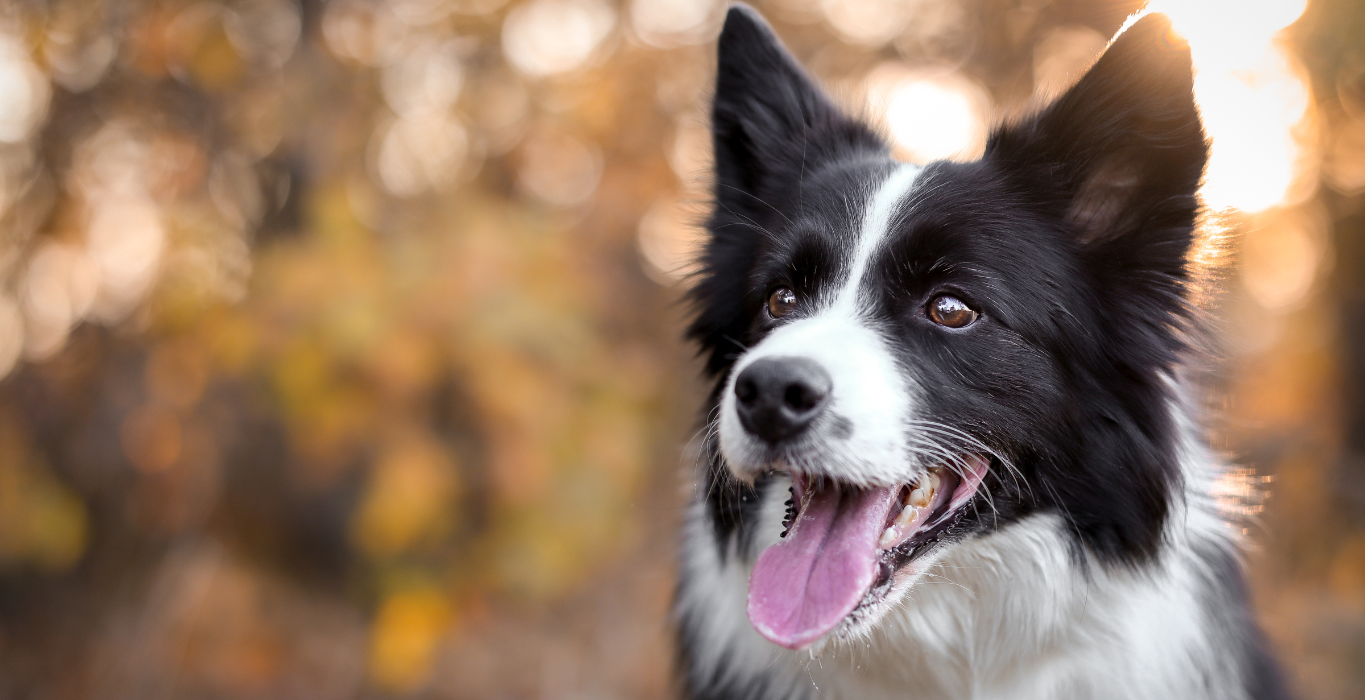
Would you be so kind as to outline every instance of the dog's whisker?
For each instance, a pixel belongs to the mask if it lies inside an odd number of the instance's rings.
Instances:
[[[1015,487],[1019,488],[1021,484],[1032,496],[1032,487],[1010,459],[985,444],[977,438],[956,427],[936,421],[919,419],[910,421],[909,426],[920,431],[935,432],[945,434],[963,442],[967,449],[963,451],[981,452],[989,455],[1002,465],[1014,480]]]

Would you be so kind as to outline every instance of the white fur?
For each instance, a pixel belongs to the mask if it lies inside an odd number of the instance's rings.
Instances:
[[[751,557],[776,538],[787,482],[775,479],[764,494],[763,523],[754,538],[752,552],[736,552],[721,562],[701,503],[692,510],[683,564],[685,585],[677,609],[697,630],[695,670],[705,674],[724,668],[733,680],[766,673],[764,697],[876,700],[881,698],[1066,699],[1164,700],[1171,698],[1240,698],[1242,690],[1206,603],[1212,572],[1195,547],[1236,547],[1237,538],[1212,496],[1223,466],[1203,447],[1196,428],[1180,405],[1172,405],[1182,427],[1183,492],[1176,499],[1158,561],[1137,569],[1076,564],[1063,519],[1054,514],[1037,515],[988,535],[950,546],[923,578],[865,636],[830,640],[814,652],[791,652],[766,642],[751,628],[744,611]]]
[[[679,588],[675,611],[687,617],[697,641],[692,648],[692,672],[699,676],[712,677],[724,682],[741,682],[752,674],[778,666],[782,671],[768,693],[773,698],[799,697],[799,667],[785,651],[762,638],[749,622],[746,610],[748,582],[752,557],[733,546],[721,559],[703,499],[697,499],[691,506],[684,532],[685,543],[679,577],[686,583]],[[788,482],[783,480],[779,490],[775,485],[765,495],[765,506],[784,501]],[[765,512],[763,529],[770,529],[774,514]],[[780,528],[781,516],[779,512],[776,517]],[[767,533],[776,541],[776,533]]]
[[[914,185],[920,168],[902,163],[869,195],[857,243],[845,265],[846,278],[828,298],[810,301],[821,306],[797,320],[779,326],[735,363],[721,399],[719,422],[720,448],[731,468],[742,479],[749,480],[772,465],[761,442],[742,429],[735,407],[734,382],[741,371],[760,358],[798,355],[818,361],[831,376],[834,391],[826,416],[852,427],[852,434],[845,439],[831,438],[828,424],[805,442],[786,448],[785,460],[806,473],[828,476],[863,486],[888,485],[909,481],[916,471],[904,433],[913,405],[914,383],[907,377],[902,384],[890,379],[904,377],[881,334],[862,312],[859,291],[868,266],[888,234],[894,214]]]
[[[834,300],[834,306],[839,312],[852,315],[857,313],[858,293],[869,262],[878,251],[890,232],[892,218],[900,204],[914,185],[921,171],[920,167],[910,164],[898,164],[895,170],[878,188],[870,199],[864,215],[856,251],[848,267],[848,273]]]
[[[735,375],[757,359],[778,356],[802,356],[819,362],[832,377],[832,397],[825,416],[835,421],[840,416],[853,428],[848,439],[836,440],[820,434],[788,449],[787,461],[808,474],[822,474],[860,485],[887,484],[904,479],[909,465],[904,427],[910,404],[910,386],[886,379],[902,376],[886,347],[882,336],[855,318],[838,313],[827,313],[781,326],[740,360],[722,399],[719,436],[721,449],[732,469],[746,479],[771,466],[762,456],[760,443],[743,429],[736,412],[733,385]]]

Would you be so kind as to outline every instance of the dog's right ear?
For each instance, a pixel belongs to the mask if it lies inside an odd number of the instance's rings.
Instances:
[[[790,55],[761,16],[750,7],[738,3],[729,10],[718,43],[718,70],[712,117],[717,205],[764,220],[773,212],[758,199],[776,206],[799,189],[799,178],[833,157],[848,153],[850,149],[887,149],[867,127],[842,114]]]
[[[718,69],[712,116],[715,168],[715,209],[709,224],[711,236],[700,256],[698,273],[690,295],[698,312],[687,335],[700,343],[709,374],[720,377],[744,348],[741,342],[750,326],[746,311],[762,303],[749,288],[749,276],[765,232],[774,230],[794,214],[802,192],[802,180],[833,161],[889,150],[870,129],[840,112],[783,47],[765,21],[752,8],[737,4],[729,10],[718,44]]]

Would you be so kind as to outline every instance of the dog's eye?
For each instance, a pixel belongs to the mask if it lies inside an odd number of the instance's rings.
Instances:
[[[792,312],[797,307],[797,297],[792,289],[785,287],[778,287],[771,292],[768,299],[767,306],[769,314],[774,318],[780,318],[785,316]]]
[[[978,313],[972,309],[963,301],[953,296],[944,294],[936,297],[930,302],[927,311],[929,318],[937,324],[951,328],[962,328],[974,322],[978,318]]]

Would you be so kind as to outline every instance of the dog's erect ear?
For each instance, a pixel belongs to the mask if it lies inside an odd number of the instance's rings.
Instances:
[[[1176,364],[1189,337],[1180,330],[1191,310],[1187,297],[1191,271],[1187,258],[1194,240],[1198,208],[1197,188],[1209,153],[1193,94],[1193,73],[1189,47],[1172,32],[1168,18],[1155,14],[1142,17],[1121,34],[1078,83],[1034,118],[1000,129],[988,142],[984,162],[1005,176],[1016,204],[1032,207],[1065,227],[1076,242],[1085,273],[1081,279],[1095,295],[1095,308],[1076,307],[1084,316],[1085,332],[1067,340],[1095,350],[1063,353],[1075,377],[1086,375],[1111,396],[1076,409],[1077,430],[1092,464],[1073,466],[1076,470],[1103,469],[1081,477],[1074,472],[1057,481],[1058,503],[1081,504],[1065,510],[1081,534],[1100,550],[1130,561],[1142,561],[1157,552],[1180,470],[1174,446],[1180,442],[1162,375]],[[1084,504],[1123,503],[1122,509],[1092,510]],[[1123,496],[1097,500],[1096,488]],[[1114,475],[1114,481],[1095,481],[1098,473]]]
[[[841,114],[781,44],[760,14],[745,5],[735,5],[729,10],[718,43],[718,67],[712,117],[718,204],[739,213],[768,208],[756,199],[774,203],[798,188],[798,178],[831,158],[866,149],[886,150],[881,141],[865,126]]]
[[[987,157],[1006,170],[1022,190],[1066,220],[1090,249],[1103,275],[1157,284],[1159,296],[1179,295],[1198,207],[1196,193],[1207,158],[1207,146],[1194,99],[1192,62],[1187,44],[1173,33],[1168,18],[1154,13],[1139,19],[1123,32],[1075,86],[1033,119],[997,131],[987,145]]]
[[[761,239],[759,232],[782,224],[802,197],[802,180],[829,164],[889,152],[886,146],[869,128],[841,113],[785,50],[764,20],[753,9],[737,4],[729,10],[718,44],[718,70],[712,117],[715,164],[715,208],[710,223],[711,237],[700,257],[700,271],[690,295],[699,312],[687,335],[699,342],[707,359],[707,371],[719,377],[743,348],[740,342],[749,329],[745,305],[751,301],[748,279]]]

